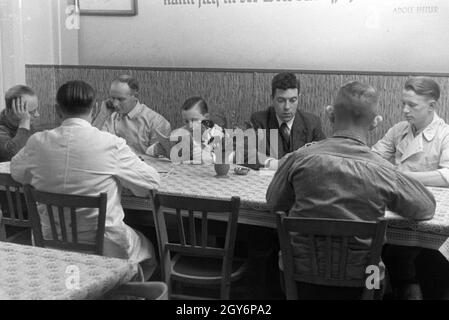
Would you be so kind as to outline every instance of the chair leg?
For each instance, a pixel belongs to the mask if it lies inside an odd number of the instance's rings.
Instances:
[[[231,284],[229,280],[228,282],[224,283],[222,283],[220,290],[220,298],[223,300],[229,300],[230,298],[230,290]]]

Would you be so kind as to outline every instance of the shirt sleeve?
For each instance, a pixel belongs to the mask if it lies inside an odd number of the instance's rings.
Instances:
[[[416,180],[405,175],[399,172],[396,172],[396,189],[393,195],[392,200],[393,200],[388,209],[406,218],[416,220],[430,220],[434,215],[436,207],[436,202],[431,192],[422,184]]]
[[[119,179],[124,187],[131,190],[136,196],[148,196],[150,190],[155,190],[159,187],[160,179],[158,172],[152,167],[143,162],[130,148],[123,139],[119,138],[117,144],[116,158],[117,163],[115,176]]]
[[[34,150],[33,152],[34,138],[38,137],[36,135],[29,139],[28,143],[11,159],[10,172],[13,179],[23,184],[30,184],[32,179],[30,172],[33,162]]]
[[[31,131],[23,128],[18,128],[18,129],[14,137],[11,137],[9,133],[4,129],[0,127],[0,158],[9,161],[24,147],[28,140],[31,135]]]
[[[108,123],[112,116],[112,112],[109,112],[106,107],[102,105],[99,109],[99,111],[92,121],[92,126],[93,126],[100,130],[110,132],[109,129],[110,125]]]
[[[388,160],[392,159],[395,155],[396,151],[395,140],[395,132],[394,127],[390,129],[389,129],[385,136],[380,140],[372,147],[372,151],[373,151],[378,154],[383,158],[387,160]]]
[[[268,188],[266,196],[267,203],[269,208],[273,211],[286,211],[290,210],[293,205],[295,201],[295,193],[292,184],[292,176],[294,176],[294,172],[295,168],[294,166],[295,156],[291,156],[280,166]]]
[[[149,142],[149,146],[151,146],[159,142],[155,133],[155,130],[157,130],[162,134],[169,137],[171,133],[171,126],[169,122],[164,118],[162,116],[157,118],[153,121],[155,122],[151,129],[150,134],[149,132],[150,137]]]
[[[449,185],[449,135],[447,135],[443,140],[442,146],[441,149],[441,153],[438,172],[439,172],[446,182],[448,187]]]

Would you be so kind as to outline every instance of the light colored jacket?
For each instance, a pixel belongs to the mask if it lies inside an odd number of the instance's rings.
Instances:
[[[417,172],[438,171],[446,181],[449,187],[449,125],[444,122],[436,113],[433,121],[421,132],[415,137],[410,124],[405,121],[399,123],[392,127],[380,141],[373,146],[372,150],[380,155],[385,159],[389,160],[395,164],[400,171],[407,172]]]
[[[148,194],[148,190],[157,188],[160,181],[157,171],[143,162],[133,153],[124,140],[106,132],[101,131],[93,127],[87,121],[77,118],[72,118],[64,121],[60,127],[50,131],[46,131],[33,135],[22,150],[11,160],[11,174],[14,179],[24,184],[30,184],[41,191],[79,195],[95,196],[105,192],[108,197],[105,236],[105,255],[141,261],[150,258],[154,254],[150,243],[123,222],[124,214],[121,204],[121,190],[123,185],[135,193],[142,196]],[[91,209],[81,209],[79,227],[79,241],[93,242],[98,212]],[[50,233],[48,217],[45,207],[39,207],[44,235],[46,239]]]

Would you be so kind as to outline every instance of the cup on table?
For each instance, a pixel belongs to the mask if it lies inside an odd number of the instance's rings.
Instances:
[[[215,164],[214,167],[216,174],[217,172],[217,177],[227,177],[227,175],[230,169],[230,164]]]

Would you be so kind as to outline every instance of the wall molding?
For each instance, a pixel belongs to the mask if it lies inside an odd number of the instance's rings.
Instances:
[[[196,72],[219,73],[277,73],[286,71],[301,74],[312,74],[335,75],[351,75],[384,76],[418,76],[441,77],[449,78],[449,73],[422,73],[412,72],[408,73],[404,72],[383,72],[361,71],[345,71],[333,70],[329,71],[317,70],[306,70],[284,69],[237,69],[215,68],[190,68],[168,67],[147,67],[125,66],[109,66],[87,65],[62,65],[27,64],[26,67],[39,68],[72,69],[80,69],[129,70],[150,71]]]

